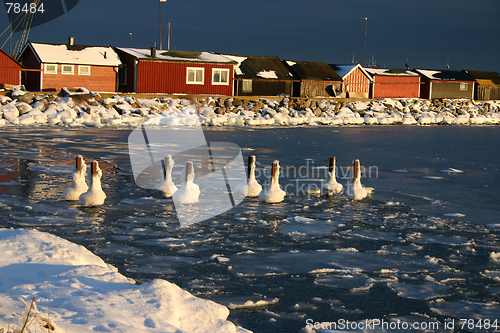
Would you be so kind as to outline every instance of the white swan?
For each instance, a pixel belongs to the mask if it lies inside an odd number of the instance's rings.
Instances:
[[[172,170],[175,163],[171,155],[168,155],[165,159],[161,161],[162,163],[162,167],[164,179],[164,182],[160,185],[158,189],[163,192],[163,194],[165,198],[169,198],[178,190],[177,186],[173,183],[172,178]]]
[[[255,165],[256,157],[251,155],[248,159],[248,179],[244,182],[237,185],[235,189],[236,192],[241,193],[248,197],[257,197],[262,190],[262,186],[258,183],[255,177]]]
[[[78,155],[76,159],[76,163],[72,173],[73,181],[71,185],[64,188],[63,192],[59,199],[70,201],[78,201],[80,195],[88,190],[88,186],[85,179],[87,168],[87,166],[84,161],[82,156]]]
[[[91,164],[90,173],[89,172],[90,186],[88,191],[80,195],[79,200],[79,204],[80,204],[86,207],[91,207],[101,205],[103,204],[106,198],[106,194],[104,192],[101,187],[101,183],[102,171],[99,167],[97,161],[93,161]]]
[[[191,204],[195,203],[199,201],[199,197],[201,193],[198,185],[193,182],[195,178],[194,167],[192,162],[187,162],[186,166],[182,172],[181,177],[182,181],[181,188],[176,191],[172,196],[174,204]]]
[[[328,195],[336,194],[341,193],[343,189],[343,185],[337,182],[336,179],[336,159],[337,158],[333,157],[329,159],[329,167],[327,175],[327,177],[325,180],[326,184],[322,185]]]
[[[364,187],[361,183],[360,178],[361,180],[361,175],[360,164],[359,160],[355,160],[353,164],[353,179],[347,183],[347,189],[346,194],[350,199],[357,200],[361,200],[367,197],[367,195],[371,194],[374,188],[368,187]]]
[[[270,185],[259,193],[259,200],[263,202],[270,203],[278,203],[284,200],[286,192],[281,189],[279,183],[279,176],[280,172],[279,171],[280,167],[279,165],[279,161],[275,160],[272,165],[272,177]]]

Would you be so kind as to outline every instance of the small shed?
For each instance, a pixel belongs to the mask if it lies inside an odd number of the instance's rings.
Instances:
[[[483,71],[479,71],[463,70],[464,73],[470,76],[475,79],[475,90],[474,99],[479,100],[500,100],[500,75],[496,72]]]
[[[238,63],[234,66],[235,76],[235,95],[242,96],[262,96],[293,95],[293,84],[298,81],[290,72],[277,56],[248,56],[224,55]]]
[[[342,90],[344,97],[349,98],[369,98],[370,92],[370,85],[372,81],[372,78],[360,64],[340,65],[330,64],[334,71],[342,78],[343,86]]]
[[[371,86],[371,98],[379,99],[380,98],[418,98],[420,95],[420,75],[409,70],[403,69],[390,69],[368,68],[364,69],[371,75],[373,80]]]
[[[433,70],[415,69],[414,71],[421,75],[421,81],[422,81],[420,97],[426,99],[453,98],[465,98],[474,99],[474,88],[475,80],[468,75],[460,71],[446,70]]]
[[[0,48],[0,84],[4,86],[7,85],[21,85],[21,73],[22,65],[15,60],[2,50]]]
[[[308,97],[334,97],[341,92],[342,86],[342,78],[325,62],[318,62],[296,61],[285,60],[284,63],[295,77],[301,81],[294,83],[293,96]]]
[[[49,44],[28,42],[23,49],[18,59],[27,70],[24,78],[26,89],[32,91],[59,91],[64,87],[84,87],[91,91],[104,92],[116,92],[118,67],[121,63],[118,56],[111,47],[80,45],[74,44],[74,39],[70,38],[69,44]]]
[[[123,64],[119,74],[119,91],[124,92],[149,93],[211,95],[233,95],[233,67],[235,62],[223,56],[209,52],[171,51],[159,50],[154,47],[150,49],[124,48],[115,48]]]

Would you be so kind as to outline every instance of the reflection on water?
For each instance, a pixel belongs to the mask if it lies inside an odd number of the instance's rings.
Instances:
[[[134,182],[126,145],[129,130],[87,129],[33,129],[3,130],[0,134],[0,214],[2,227],[33,228],[53,233],[87,247],[123,273],[141,282],[157,278],[167,279],[202,297],[211,298],[233,308],[230,319],[256,332],[299,332],[308,317],[318,321],[406,318],[444,321],[448,318],[488,318],[500,313],[498,280],[500,266],[495,253],[500,253],[500,176],[500,155],[491,153],[491,143],[500,140],[499,129],[491,127],[399,127],[261,129],[205,129],[207,141],[233,142],[241,146],[244,156],[257,155],[258,179],[262,184],[268,180],[265,171],[276,158],[291,173],[280,178],[282,186],[289,186],[289,196],[280,204],[268,205],[249,198],[231,210],[210,220],[185,227],[179,225],[172,201],[163,199],[160,192],[140,188]],[[363,185],[376,187],[372,198],[353,203],[344,196],[314,197],[300,195],[297,184],[318,182],[328,157],[337,157],[337,165],[349,172],[353,159],[359,158],[363,165],[377,167],[378,174],[362,178]],[[87,162],[96,159],[103,170],[103,188],[107,195],[105,205],[95,208],[83,208],[73,203],[56,200],[71,180],[70,170],[77,154],[82,154]],[[451,169],[464,172],[442,172]]]

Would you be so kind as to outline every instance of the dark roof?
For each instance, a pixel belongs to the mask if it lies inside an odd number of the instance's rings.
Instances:
[[[462,71],[477,80],[490,80],[496,85],[500,85],[500,76],[499,74],[495,72],[481,71],[476,71],[464,70]]]
[[[284,61],[284,64],[288,66],[294,75],[298,78],[304,80],[327,81],[342,81],[341,77],[334,71],[332,67],[325,62],[317,62],[295,61]]]
[[[288,69],[281,61],[277,56],[247,56],[245,60],[241,62],[239,66],[239,70],[235,70],[235,78],[250,79],[254,79],[261,80],[266,79],[262,73],[268,72],[275,71],[275,76],[274,80],[296,80],[296,78],[292,75]]]
[[[436,80],[457,81],[475,81],[475,79],[465,73],[461,71],[447,70],[430,70],[416,69],[412,70],[432,80]]]

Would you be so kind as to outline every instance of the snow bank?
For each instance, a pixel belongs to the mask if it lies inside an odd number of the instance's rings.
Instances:
[[[210,97],[191,100],[167,97],[152,99],[137,99],[132,96],[118,96],[103,99],[93,98],[82,102],[81,98],[59,97],[47,95],[33,100],[30,104],[6,97],[0,98],[0,126],[55,126],[78,127],[134,127],[142,125],[147,126],[196,126],[200,124],[208,126],[309,126],[374,125],[500,125],[500,101],[490,101],[478,102],[465,99],[445,100],[397,99],[387,99],[349,102],[336,100],[293,99],[285,97],[278,101],[262,98],[258,100],[231,98]]]
[[[118,273],[117,269],[107,264],[82,246],[77,245],[53,235],[35,230],[18,230],[0,229],[0,305],[0,328],[21,326],[23,305],[18,298],[29,300],[36,296],[39,317],[45,317],[44,322],[49,321],[55,332],[157,332],[184,332],[188,333],[205,332],[251,332],[226,321],[229,312],[227,308],[211,301],[197,298],[173,284],[159,279],[140,285]],[[32,327],[35,331],[41,327]]]

